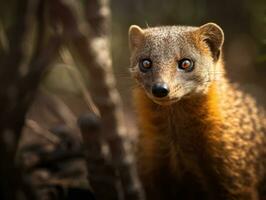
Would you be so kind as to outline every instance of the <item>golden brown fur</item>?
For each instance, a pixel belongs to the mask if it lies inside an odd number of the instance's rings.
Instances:
[[[223,72],[223,63],[219,52],[201,41],[201,37],[197,37],[198,31],[196,27],[178,29],[178,33],[166,28],[161,28],[162,33],[159,28],[155,29],[146,29],[143,38],[130,38],[132,54],[131,61],[131,70],[137,81],[137,87],[134,91],[134,97],[140,129],[140,134],[138,144],[138,171],[144,186],[148,200],[177,199],[208,199],[253,200],[262,199],[265,192],[266,146],[266,124],[265,113],[262,109],[257,107],[254,99],[240,90],[234,85],[228,82]],[[192,51],[195,47],[200,53],[198,69],[206,62],[206,70],[199,70],[190,75],[177,74],[173,69],[171,61],[171,55],[175,55],[180,49],[173,52],[161,52],[160,56],[154,57],[154,49],[159,49],[165,48],[165,44],[158,40],[155,46],[147,44],[153,42],[154,36],[150,38],[146,35],[151,34],[155,35],[161,33],[164,42],[168,42],[167,48],[173,48],[170,35],[175,33],[177,38],[179,33],[190,39],[182,41],[183,49],[187,48]],[[170,93],[170,99],[178,96],[178,100],[165,103],[152,97],[149,91],[150,84],[159,80],[166,80],[171,79],[171,88],[176,93]],[[151,74],[140,74],[136,67],[138,58],[147,51],[151,52],[149,54],[157,64],[158,69]],[[180,81],[175,83],[175,76],[181,76],[182,85],[179,87]],[[181,88],[192,79],[194,81],[186,88]],[[170,58],[162,65],[161,60],[166,57]],[[208,79],[202,78],[205,72]]]

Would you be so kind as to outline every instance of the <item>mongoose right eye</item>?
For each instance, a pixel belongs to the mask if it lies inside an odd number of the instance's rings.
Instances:
[[[152,63],[151,60],[147,59],[144,59],[140,61],[139,65],[140,71],[145,72],[146,72],[152,67]]]
[[[185,58],[183,59],[178,62],[178,67],[179,69],[184,71],[186,72],[190,72],[194,69],[194,65],[193,61],[192,61],[189,59]]]

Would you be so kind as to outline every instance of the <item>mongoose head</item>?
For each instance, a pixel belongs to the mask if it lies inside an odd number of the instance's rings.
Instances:
[[[199,27],[177,26],[168,26],[149,28],[143,29],[133,24],[129,29],[129,42],[131,53],[131,64],[130,71],[137,82],[145,91],[148,96],[156,103],[163,105],[169,105],[183,98],[189,97],[195,94],[202,94],[207,93],[210,84],[214,81],[217,72],[221,71],[221,50],[224,39],[224,35],[222,29],[217,25],[213,23],[208,23]]]

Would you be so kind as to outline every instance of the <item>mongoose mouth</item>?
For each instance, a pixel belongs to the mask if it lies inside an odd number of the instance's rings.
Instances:
[[[179,101],[181,99],[179,98],[167,98],[161,99],[163,98],[157,98],[150,95],[148,95],[151,100],[155,103],[163,106],[168,106],[173,104]]]

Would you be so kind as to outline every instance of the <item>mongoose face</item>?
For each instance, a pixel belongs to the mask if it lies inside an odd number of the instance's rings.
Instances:
[[[163,105],[169,105],[183,98],[188,97],[194,94],[199,94],[206,93],[210,84],[215,79],[214,75],[219,71],[220,53],[224,38],[222,29],[217,24],[209,23],[199,27],[170,26],[142,29],[136,25],[132,25],[129,30],[129,40],[131,52],[131,64],[130,71],[137,82],[145,91],[148,96],[156,103]]]

